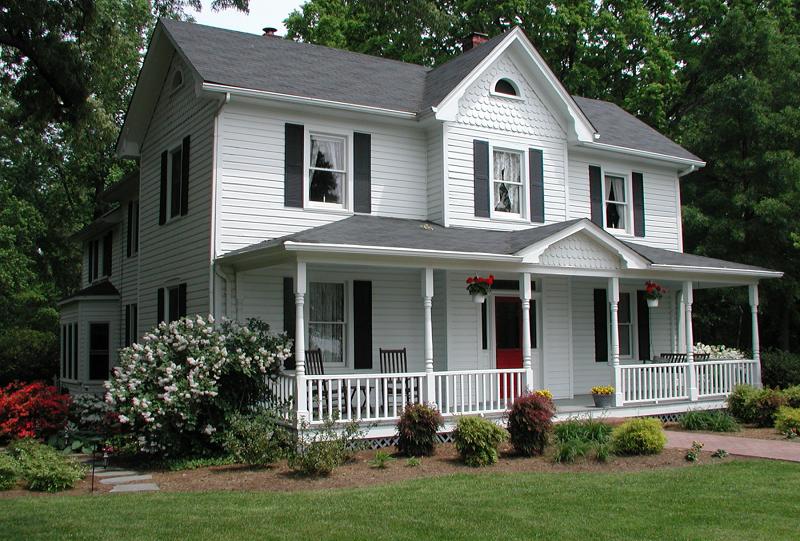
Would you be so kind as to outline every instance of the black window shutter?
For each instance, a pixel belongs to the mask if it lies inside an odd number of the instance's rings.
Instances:
[[[178,290],[178,318],[183,317],[187,315],[187,283],[180,283]]]
[[[103,276],[110,276],[112,272],[113,254],[113,232],[108,232],[103,239]]]
[[[187,135],[183,140],[182,145],[181,187],[181,197],[180,214],[185,216],[188,212],[189,190],[189,177],[190,155],[190,136]]]
[[[490,213],[490,204],[489,200],[490,188],[489,169],[490,165],[489,152],[489,145],[487,141],[473,140],[473,147],[474,187],[474,215],[478,217],[489,217]]]
[[[294,294],[293,281],[293,277],[283,277],[283,330],[291,340],[295,340],[296,320],[296,312]],[[293,355],[285,360],[284,365],[286,369],[291,370],[295,368],[295,359]]]
[[[127,347],[131,345],[131,305],[127,304],[125,307],[125,324],[124,347]]]
[[[371,214],[371,135],[363,133],[354,133],[354,212]]]
[[[532,222],[543,223],[545,220],[544,213],[544,190],[543,167],[543,152],[539,149],[529,149],[529,155],[530,197],[530,219]]]
[[[372,283],[369,281],[353,281],[353,288],[354,326],[354,368],[359,369],[372,369]]]
[[[594,325],[595,357],[595,362],[608,362],[609,355],[608,348],[608,336],[607,332],[608,326],[608,305],[606,289],[594,289]]]
[[[638,348],[639,360],[648,360],[651,358],[650,341],[649,309],[646,301],[645,292],[640,290],[636,293],[637,303],[637,326]]]
[[[95,276],[95,269],[94,264],[95,266],[94,253],[94,241],[88,241],[88,279],[90,283],[94,280]]]
[[[132,201],[128,203],[127,226],[126,254],[129,258],[132,254],[132,238],[133,216],[133,203]]]
[[[591,205],[591,221],[601,227],[603,227],[603,199],[601,175],[600,167],[596,166],[589,166],[590,199]]]
[[[164,151],[161,155],[160,189],[159,216],[159,224],[162,225],[166,223],[167,209],[167,185],[168,163],[168,152]]]
[[[284,192],[284,202],[285,206],[303,208],[303,189],[304,128],[303,125],[285,123],[285,169]]]
[[[643,183],[643,173],[632,172],[632,195],[634,219],[634,235],[638,237],[645,237],[645,232],[644,196]]]
[[[138,199],[134,204],[134,225],[133,229],[134,239],[133,248],[133,252],[138,254],[139,244],[139,225],[140,207]]]
[[[157,324],[165,321],[165,292],[164,288],[157,288]]]

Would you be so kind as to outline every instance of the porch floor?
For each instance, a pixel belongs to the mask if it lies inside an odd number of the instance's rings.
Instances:
[[[611,418],[616,418],[649,415],[659,415],[681,413],[691,410],[719,409],[725,406],[724,399],[717,398],[709,399],[703,399],[693,402],[686,400],[678,400],[655,402],[649,402],[619,407],[601,408],[594,406],[594,401],[591,394],[581,394],[569,399],[558,399],[554,400],[556,407],[556,420],[563,420],[577,416],[599,416]]]

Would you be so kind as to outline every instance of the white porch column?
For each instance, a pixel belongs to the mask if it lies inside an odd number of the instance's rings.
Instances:
[[[752,283],[749,287],[749,301],[751,309],[752,342],[753,360],[755,361],[754,372],[754,378],[753,385],[760,388],[762,386],[761,373],[760,350],[759,328],[758,321],[758,308],[759,304],[758,285]]]
[[[520,294],[522,314],[522,345],[523,367],[525,371],[524,389],[528,392],[532,391],[534,386],[534,373],[532,365],[530,322],[531,279],[530,273],[522,273],[520,279]]]
[[[308,416],[307,393],[305,371],[305,332],[304,309],[304,299],[307,287],[306,262],[298,261],[296,267],[296,272],[294,281],[295,305],[295,371],[296,377],[295,398],[297,421],[302,423]]]
[[[685,339],[686,347],[689,393],[689,399],[692,401],[697,401],[699,397],[698,393],[697,380],[694,364],[694,350],[693,329],[692,314],[693,292],[693,285],[691,280],[683,283],[683,296],[685,329]]]
[[[611,277],[608,283],[608,298],[610,313],[611,362],[615,394],[614,405],[618,407],[622,405],[624,397],[621,385],[620,351],[619,344],[618,310],[619,296],[619,279],[616,277]]]
[[[435,403],[435,384],[433,354],[432,307],[433,292],[433,268],[429,267],[422,270],[422,291],[424,311],[424,351],[426,391],[425,398],[426,402],[431,403]]]

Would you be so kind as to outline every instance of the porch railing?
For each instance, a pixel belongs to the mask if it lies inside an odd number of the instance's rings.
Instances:
[[[435,402],[443,415],[474,414],[501,412],[507,410],[516,398],[524,392],[525,387],[524,383],[525,369],[509,369],[453,371],[434,373],[435,383]]]
[[[736,384],[752,384],[756,383],[757,360],[712,360],[695,362],[693,375],[689,363],[668,363],[633,365],[621,365],[620,370],[620,379],[619,384],[622,397],[622,405],[626,405],[677,400],[695,400],[699,398],[724,397],[728,395]],[[691,396],[691,375],[697,390],[696,397]]]
[[[695,369],[698,392],[698,396],[702,398],[707,397],[727,396],[737,384],[754,384],[756,377],[757,361],[751,360],[715,360],[695,363]]]
[[[403,373],[387,374],[306,376],[307,403],[309,411],[309,422],[313,424],[320,423],[329,418],[337,418],[342,421],[358,420],[363,421],[377,421],[395,419],[401,416],[404,404],[424,402],[425,384],[426,373]]]

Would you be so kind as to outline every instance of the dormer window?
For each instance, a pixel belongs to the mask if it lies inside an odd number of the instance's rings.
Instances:
[[[509,79],[504,78],[497,81],[494,87],[494,92],[498,94],[509,96],[519,97],[520,95],[517,85]]]

